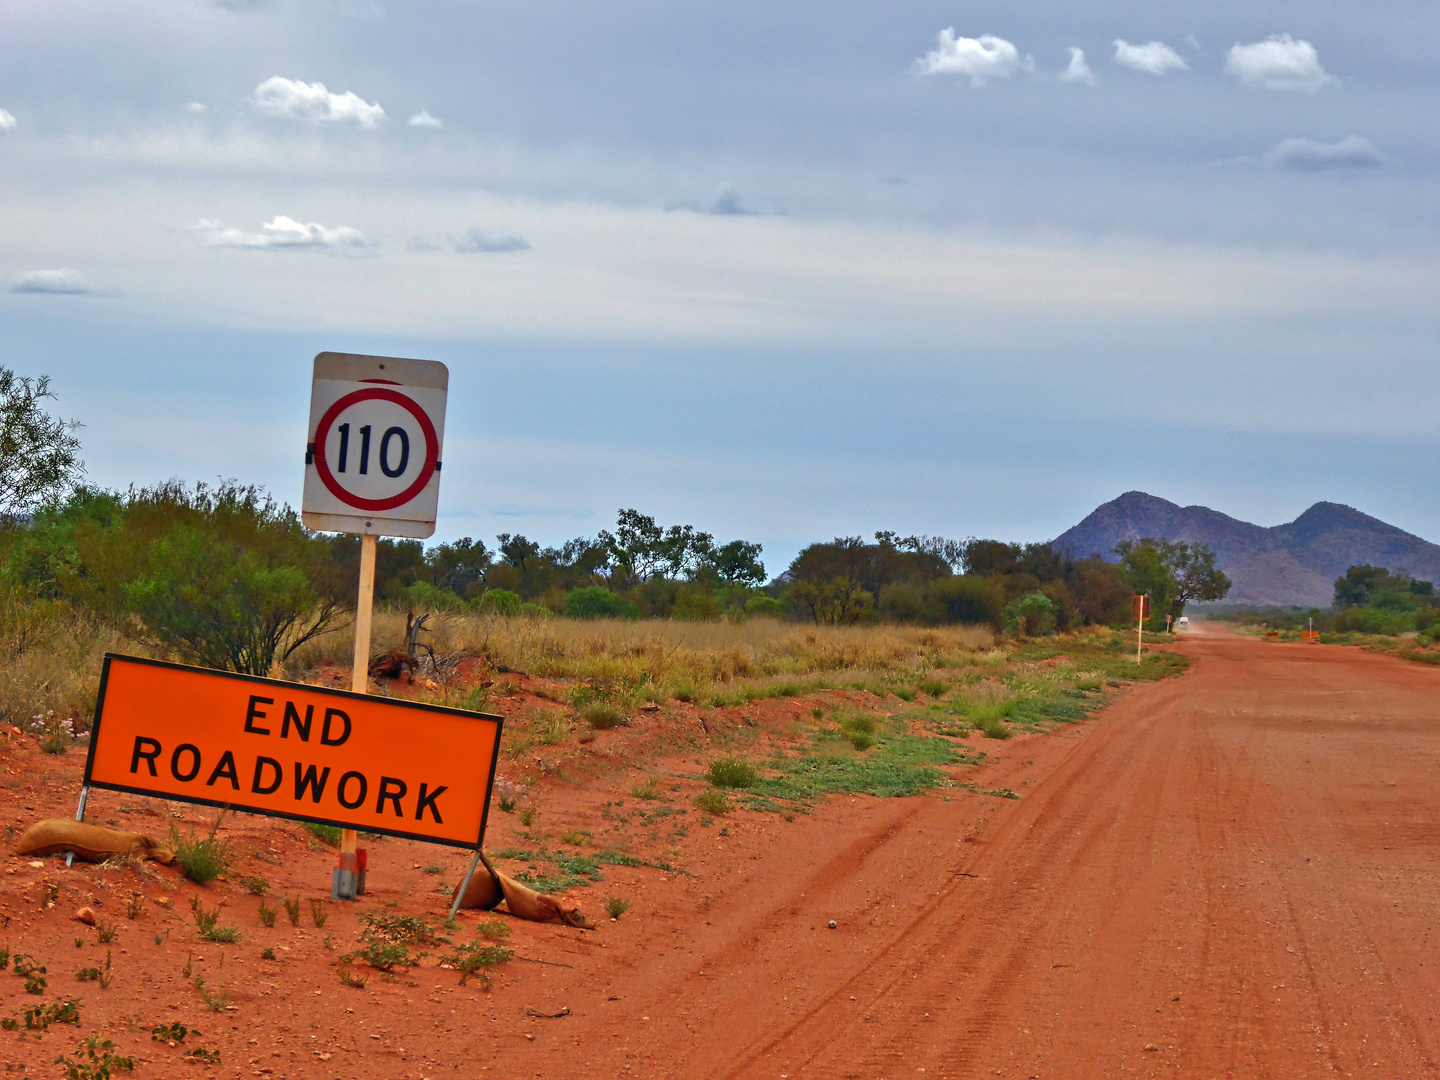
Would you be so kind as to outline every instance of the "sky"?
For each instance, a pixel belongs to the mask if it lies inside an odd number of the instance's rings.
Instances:
[[[1439,11],[1428,3],[1287,2],[728,3],[203,0],[0,1],[0,366],[50,378],[60,414],[78,420],[90,480],[108,486],[237,478],[299,505],[312,356],[328,349],[442,360],[452,373],[437,540],[520,532],[548,544],[611,527],[620,506],[762,545],[772,574],[809,541],[876,531],[1049,540],[1103,502],[1132,488],[1272,526],[1321,499],[1347,503],[1430,539],[1440,539],[1440,390]]]

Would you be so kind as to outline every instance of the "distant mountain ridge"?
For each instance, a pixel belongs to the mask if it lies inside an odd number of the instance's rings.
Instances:
[[[1416,578],[1440,582],[1440,546],[1342,504],[1319,501],[1290,523],[1267,528],[1248,523],[1203,506],[1184,507],[1137,490],[1104,504],[1052,541],[1052,546],[1078,557],[1099,555],[1114,562],[1113,546],[1122,540],[1148,538],[1207,543],[1217,554],[1217,563],[1232,579],[1234,586],[1224,602],[1252,605],[1290,605],[1328,607],[1333,598],[1333,583],[1349,566],[1364,563],[1408,572]]]

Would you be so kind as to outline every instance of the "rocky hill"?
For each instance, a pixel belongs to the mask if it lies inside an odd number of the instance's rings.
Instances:
[[[1333,598],[1333,582],[1351,565],[1363,563],[1406,571],[1418,578],[1440,582],[1440,547],[1352,508],[1332,502],[1317,502],[1292,522],[1268,528],[1245,522],[1203,506],[1184,507],[1136,490],[1103,505],[1051,542],[1054,546],[1078,556],[1097,554],[1114,561],[1113,546],[1120,541],[1149,537],[1208,544],[1217,553],[1217,563],[1235,583],[1226,604],[1328,606]]]

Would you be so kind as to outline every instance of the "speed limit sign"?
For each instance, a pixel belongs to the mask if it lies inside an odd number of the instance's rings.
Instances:
[[[315,357],[301,520],[309,529],[418,538],[430,537],[435,531],[448,374],[446,366],[434,361],[326,352]]]

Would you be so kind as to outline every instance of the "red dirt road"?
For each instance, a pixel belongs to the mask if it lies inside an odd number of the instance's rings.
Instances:
[[[1436,952],[1440,861],[1440,670],[1348,648],[1273,644],[1217,635],[1193,638],[1183,647],[1198,660],[1188,676],[1135,690],[1090,723],[1054,735],[1011,742],[980,783],[1008,784],[1025,793],[1022,801],[983,800],[989,816],[977,822],[975,797],[839,803],[705,886],[714,897],[696,920],[678,903],[672,919],[645,919],[644,939],[602,961],[548,973],[545,1001],[569,1004],[572,1016],[531,1021],[490,1061],[515,1076],[802,1077],[1427,1077],[1440,1075],[1440,956]]]

